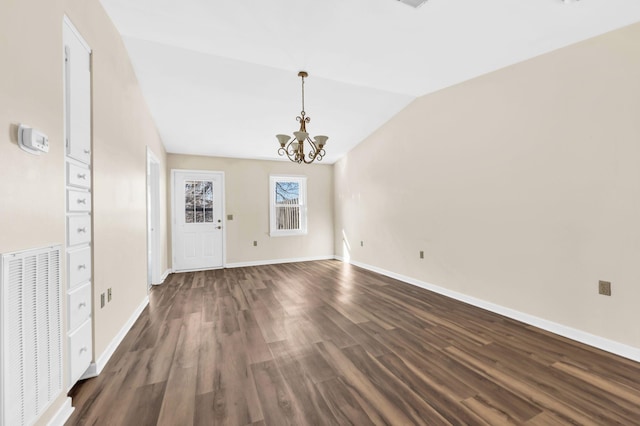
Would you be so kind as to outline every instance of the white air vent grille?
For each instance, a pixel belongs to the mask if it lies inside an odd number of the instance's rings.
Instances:
[[[0,291],[0,324],[2,335],[0,342],[0,363],[3,373],[0,384],[1,426],[28,425],[33,424],[39,416],[62,391],[62,337],[61,314],[60,257],[60,246],[56,246],[2,255]]]
[[[426,0],[397,0],[400,2],[413,7],[416,8],[420,7],[421,6],[428,1]]]

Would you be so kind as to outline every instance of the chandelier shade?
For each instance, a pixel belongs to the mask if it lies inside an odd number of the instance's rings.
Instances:
[[[304,71],[300,71],[297,76],[301,77],[302,108],[300,115],[296,119],[300,124],[299,130],[293,132],[293,137],[286,134],[281,134],[275,135],[278,141],[280,146],[277,153],[281,156],[287,156],[291,162],[311,164],[314,160],[321,161],[325,154],[324,148],[329,136],[319,135],[312,139],[306,129],[306,124],[310,122],[310,117],[306,116],[305,107],[304,89],[305,79],[309,74]]]

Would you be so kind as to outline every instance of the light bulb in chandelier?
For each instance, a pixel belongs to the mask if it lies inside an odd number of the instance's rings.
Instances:
[[[306,129],[306,124],[310,123],[310,117],[306,116],[305,107],[304,89],[305,79],[309,74],[304,71],[300,71],[297,76],[301,77],[302,109],[300,115],[296,118],[300,125],[300,130],[293,132],[294,137],[284,134],[280,134],[276,135],[280,146],[277,153],[281,156],[287,156],[293,162],[309,164],[316,160],[321,161],[325,154],[324,148],[329,136],[321,135],[316,136],[313,140],[309,137],[309,134]],[[305,148],[309,149],[305,155]]]
[[[308,134],[307,132],[299,131],[295,131],[297,132],[293,132],[295,137],[299,143],[304,143],[304,141],[308,138]]]
[[[275,136],[277,138],[279,142],[281,147],[284,148],[287,143],[291,138],[291,136],[283,134],[279,134]]]
[[[315,142],[321,150],[323,148],[326,143],[327,139],[328,141],[328,136],[320,135],[319,135],[315,137]]]

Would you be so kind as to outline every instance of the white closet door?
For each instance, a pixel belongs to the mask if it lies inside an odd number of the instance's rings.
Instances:
[[[90,164],[91,154],[91,103],[90,82],[91,76],[90,53],[78,38],[74,36],[65,37],[65,57],[66,63],[65,72],[66,86],[69,90],[66,93],[67,145],[67,155],[86,164]]]

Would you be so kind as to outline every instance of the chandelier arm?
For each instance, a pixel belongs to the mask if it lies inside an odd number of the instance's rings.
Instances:
[[[296,142],[296,139],[293,139],[288,143],[287,148],[287,155],[290,160],[294,162],[301,163],[301,158],[304,158],[304,147],[303,143],[301,147],[297,150],[293,148],[293,143]]]
[[[316,160],[321,161],[324,155],[324,149],[319,149],[315,142],[309,137],[308,136],[306,140],[311,146],[312,151],[308,153],[309,161],[304,160],[306,164],[309,164]]]
[[[306,140],[311,146],[314,153],[318,151],[318,148],[314,141],[308,136]]]
[[[286,154],[290,161],[295,162],[297,162],[297,157],[296,159],[295,153],[293,153],[287,152]]]
[[[324,148],[320,150],[316,150],[313,159],[319,161],[321,161],[323,158],[325,154]]]
[[[293,150],[292,143],[295,140],[291,140],[283,147],[278,148],[278,153],[281,157],[282,156],[286,155],[289,159],[290,161],[294,162],[298,162],[296,158],[296,151]]]
[[[313,151],[309,152],[307,156],[304,156],[303,159],[304,163],[307,164],[311,164],[316,158],[316,154],[315,156],[316,150],[311,150]],[[307,157],[308,155],[308,160],[307,161]]]

